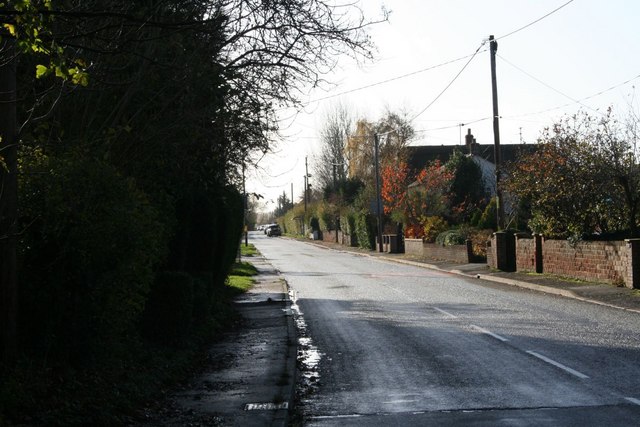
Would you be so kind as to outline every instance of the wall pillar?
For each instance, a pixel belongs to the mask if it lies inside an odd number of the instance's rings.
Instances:
[[[515,246],[515,237],[513,233],[499,232],[494,233],[495,239],[495,243],[496,265],[499,270],[510,272],[516,271]]]
[[[624,239],[627,245],[628,253],[627,277],[625,279],[625,283],[626,287],[633,288],[640,288],[640,239]]]
[[[541,234],[535,234],[534,237],[534,255],[535,273],[542,274],[544,270],[543,265],[543,239]]]

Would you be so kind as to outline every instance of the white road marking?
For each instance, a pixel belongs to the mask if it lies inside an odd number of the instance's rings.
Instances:
[[[527,351],[525,352],[537,358],[557,367],[577,377],[584,379],[588,379],[590,377],[586,375],[569,367],[540,354],[536,352],[532,351]]]
[[[638,399],[630,397],[626,397],[625,399],[630,402],[640,406],[640,399]]]
[[[482,333],[490,336],[494,338],[503,342],[505,342],[509,341],[508,339],[478,326],[474,325],[470,325],[472,328]]]
[[[451,318],[457,319],[459,317],[437,307],[433,307],[435,310]]]

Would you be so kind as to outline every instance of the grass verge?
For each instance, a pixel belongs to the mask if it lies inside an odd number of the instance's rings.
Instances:
[[[260,253],[258,251],[253,244],[251,244],[245,245],[243,242],[240,246],[241,256],[252,257],[252,256],[256,256]]]

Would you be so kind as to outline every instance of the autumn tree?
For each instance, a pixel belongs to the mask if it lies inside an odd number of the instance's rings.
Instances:
[[[384,204],[385,214],[390,214],[393,219],[404,224],[406,236],[419,238],[425,236],[425,224],[434,222],[433,218],[440,218],[440,222],[444,223],[444,217],[449,215],[451,199],[450,190],[454,175],[451,171],[445,168],[439,161],[435,161],[425,167],[413,176],[406,162],[401,162],[396,165],[388,165],[382,169],[382,196]]]
[[[640,200],[640,175],[633,120],[621,126],[610,110],[601,117],[596,118],[583,112],[564,118],[542,134],[535,152],[521,156],[511,168],[510,176],[506,183],[508,190],[530,204],[532,217],[528,225],[534,231],[553,236],[578,237],[584,234],[617,232],[625,229],[633,236],[638,234],[638,208]]]

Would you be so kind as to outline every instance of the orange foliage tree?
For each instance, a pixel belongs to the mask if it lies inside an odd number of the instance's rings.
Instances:
[[[424,223],[430,217],[447,215],[450,209],[450,189],[454,174],[442,166],[441,162],[437,160],[422,169],[413,177],[407,163],[402,161],[397,164],[390,164],[383,167],[381,175],[382,181],[381,196],[383,200],[385,214],[390,214],[395,221],[404,223],[406,237],[419,238],[424,237]]]

